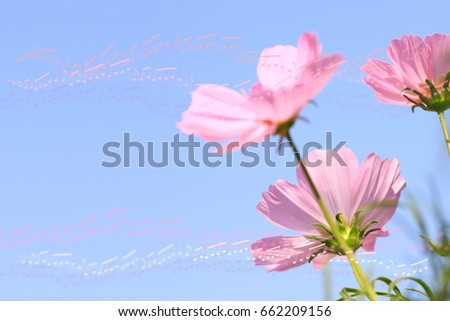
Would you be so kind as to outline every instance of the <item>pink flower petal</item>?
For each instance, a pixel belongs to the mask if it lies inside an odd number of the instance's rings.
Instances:
[[[358,175],[359,167],[359,162],[355,154],[348,148],[344,146],[337,151],[323,150],[318,150],[314,151],[304,158],[304,162],[311,177],[327,207],[328,210],[333,217],[340,212],[344,213],[349,220],[353,215],[350,206],[351,196],[350,192],[355,181]],[[299,165],[297,168],[297,177],[301,188],[307,190],[308,195],[313,195],[306,178],[303,173]],[[336,152],[346,164],[341,166],[336,160],[330,157]]]
[[[223,86],[215,85],[202,85],[192,93],[192,102],[187,111],[183,113],[182,121],[176,125],[181,130],[188,134],[196,134],[206,140],[221,141],[225,147],[230,147],[233,139],[241,144],[246,142],[262,140],[267,133],[276,133],[279,126],[296,118],[298,114],[329,80],[334,70],[343,59],[338,55],[320,56],[320,46],[315,35],[306,33],[298,41],[298,49],[291,46],[277,46],[265,49],[262,53],[258,64],[257,71],[260,82],[253,86],[249,96],[244,91],[240,93]]]
[[[318,270],[319,269],[321,269],[327,265],[331,259],[332,259],[337,256],[334,254],[323,254],[318,256],[311,262],[313,263],[313,267]]]
[[[255,258],[255,265],[267,265],[267,271],[283,271],[308,263],[311,257],[316,255],[324,250],[324,246],[319,242],[315,241],[299,236],[280,236],[261,239],[252,244],[251,249],[252,249],[251,253]]]
[[[342,55],[325,55],[304,67],[297,76],[289,78],[289,88],[285,88],[280,85],[275,93],[264,87],[262,83],[258,83],[252,87],[250,98],[255,110],[261,110],[261,116],[267,117],[276,123],[281,123],[293,118],[313,99],[316,94],[320,92],[330,79],[338,66],[342,63],[343,59]]]
[[[308,32],[304,32],[299,39],[297,47],[297,55],[296,60],[297,66],[305,66],[317,59],[318,59],[322,48],[322,45],[318,41],[317,37],[315,34]]]
[[[420,89],[419,84],[423,84],[426,79],[433,79],[433,70],[431,62],[431,52],[430,48],[420,36],[405,35],[400,39],[394,39],[391,43],[387,50],[388,55],[402,71],[404,76],[404,80],[407,86],[418,90]]]
[[[311,97],[315,96],[319,92],[321,91],[324,86],[330,79],[334,72],[343,62],[343,56],[339,54],[331,54],[329,55],[324,55],[314,61],[303,68],[301,73],[298,77],[297,81],[297,85],[307,86],[307,90],[312,90]]]
[[[297,49],[292,46],[283,46],[279,45],[274,47],[264,49],[260,56],[257,68],[258,79],[264,88],[275,91],[284,88],[292,87],[295,82],[296,71],[298,67],[296,63],[297,55]]]
[[[192,101],[189,110],[199,112],[208,112],[212,114],[226,115],[231,118],[242,119],[248,119],[254,117],[255,115],[254,111],[250,111],[241,107],[247,102],[248,98],[246,95],[221,85],[201,84],[192,94]]]
[[[252,129],[258,125],[255,114],[252,110],[244,108],[248,98],[238,92],[222,86],[210,85],[202,85],[192,93],[192,102],[188,110],[183,113],[183,118],[181,122],[176,125],[179,129],[188,134],[194,133],[207,140],[222,140]]]
[[[412,35],[405,35],[400,39],[394,39],[387,49],[388,56],[393,60],[394,65],[389,64],[375,59],[369,61],[362,68],[368,75],[364,80],[376,93],[377,98],[382,102],[405,105],[414,105],[414,102],[420,103],[419,97],[409,91],[399,92],[401,89],[408,88],[418,91],[426,97],[431,97],[431,92],[426,80],[430,80],[439,91],[441,91],[444,83],[446,74],[450,71],[450,35],[440,34],[435,34],[422,39],[421,37]],[[401,98],[405,94],[412,102]]]
[[[407,86],[403,83],[403,78],[401,73],[396,66],[377,59],[371,59],[361,68],[369,75],[363,79],[375,92],[378,100],[384,103],[406,105],[410,103],[403,97],[404,93],[400,92]]]
[[[178,123],[177,126],[180,130],[187,134],[194,134],[206,140],[213,141],[221,141],[239,134],[244,131],[250,131],[258,127],[255,121],[245,120],[232,120],[225,118],[220,118],[218,115],[216,116],[200,114],[193,112],[186,112],[183,116],[182,122]]]
[[[274,105],[276,110],[275,114],[278,119],[288,119],[297,114],[321,91],[331,78],[337,67],[341,64],[343,59],[341,55],[328,55],[320,58],[303,69],[300,75],[296,80],[295,86],[288,90],[280,90],[274,98]]]
[[[362,248],[369,252],[373,252],[375,248],[375,242],[378,237],[385,237],[389,236],[389,232],[386,229],[382,228],[381,230],[370,233],[366,238],[363,243]]]
[[[310,224],[317,223],[327,224],[317,203],[312,196],[302,188],[285,180],[279,180],[269,187],[268,191],[263,193],[263,198],[256,209],[271,222],[279,226],[309,235],[319,235],[318,230]]]
[[[370,154],[363,162],[359,175],[353,187],[351,201],[353,214],[357,209],[369,209],[369,212],[364,213],[364,217],[363,224],[373,220],[377,221],[382,228],[390,219],[395,211],[401,190],[406,186],[405,180],[400,175],[400,166],[396,159],[382,161],[378,155]],[[376,207],[372,210],[371,207]]]
[[[330,55],[320,56],[321,46],[316,36],[311,33],[304,33],[300,38],[298,44],[298,48],[291,46],[277,46],[265,49],[262,53],[259,60],[257,72],[259,81],[263,87],[274,92],[282,90],[288,90],[300,84],[310,83],[310,86],[314,85],[315,89],[313,94],[310,94],[310,98],[320,91],[329,79],[332,73],[343,60],[342,55]],[[315,79],[318,75],[320,78]]]
[[[433,78],[432,80],[438,84],[443,84],[446,75],[450,70],[450,35],[439,34],[435,34],[425,38],[425,42],[430,46],[431,50],[431,60],[433,68]]]
[[[325,151],[317,150],[309,154],[303,161],[329,212],[334,217],[338,213],[344,213],[349,224],[352,220],[355,212],[362,210],[361,214],[362,221],[358,223],[360,229],[370,222],[372,223],[365,232],[370,232],[361,246],[366,250],[373,251],[377,237],[383,237],[389,235],[384,227],[395,211],[401,190],[405,187],[405,181],[400,175],[400,167],[397,160],[381,160],[378,156],[371,154],[366,158],[361,166],[353,152],[344,146],[337,151]],[[263,193],[263,199],[257,206],[258,211],[274,224],[296,231],[305,235],[323,236],[323,232],[317,227],[317,223],[328,225],[323,214],[320,209],[302,170],[298,166],[297,171],[299,186],[280,180],[271,186],[268,191]],[[303,264],[296,259],[292,259],[293,255],[301,255],[297,251],[301,248],[301,254],[305,254],[305,248],[310,243],[304,244],[304,237],[277,237],[260,240],[252,246],[253,254],[257,257],[256,264],[268,265],[268,271],[281,271]],[[313,260],[315,268],[322,268],[335,254],[326,253],[323,243],[316,241],[316,245],[308,250],[319,248],[321,255]],[[280,259],[280,254],[286,254]]]
[[[262,122],[257,124],[256,126],[249,129],[241,135],[236,137],[232,140],[228,140],[222,144],[221,143],[223,152],[230,152],[241,149],[247,145],[244,144],[248,144],[254,142],[259,142],[264,140],[266,135],[272,134],[276,131],[277,127],[274,123],[266,123]]]

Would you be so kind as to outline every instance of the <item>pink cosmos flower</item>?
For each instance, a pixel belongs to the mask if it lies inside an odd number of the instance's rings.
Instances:
[[[308,155],[308,161],[315,165],[319,160],[322,165],[307,168],[331,215],[336,215],[336,222],[342,232],[342,236],[354,252],[360,247],[373,252],[376,238],[389,235],[384,227],[395,211],[401,191],[406,185],[404,179],[400,175],[400,167],[397,159],[381,160],[375,153],[367,156],[361,166],[353,152],[345,146],[336,151],[348,166],[343,166],[336,163],[326,164],[327,154],[336,152],[317,150]],[[277,181],[263,194],[263,198],[256,208],[269,222],[301,234],[301,236],[279,236],[260,239],[251,246],[256,265],[267,265],[267,271],[284,271],[312,261],[316,268],[320,268],[336,255],[344,255],[335,240],[302,171],[298,165],[297,170],[298,186],[282,179]]]
[[[323,87],[329,81],[333,72],[342,61],[342,56],[337,54],[327,55],[320,55],[321,47],[316,36],[310,33],[304,33],[299,39],[297,48],[290,46],[277,46],[263,50],[257,66],[257,73],[259,82],[254,85],[249,94],[243,90],[239,92],[224,86],[207,84],[201,85],[192,93],[192,102],[188,110],[183,113],[182,120],[176,125],[179,129],[188,134],[196,134],[206,140],[221,141],[233,139],[241,143],[251,141],[262,141],[265,135],[278,133],[283,135],[294,122],[300,112]]]
[[[393,40],[387,49],[387,53],[393,64],[377,59],[368,60],[362,68],[367,74],[364,80],[376,93],[377,99],[384,103],[403,105],[410,105],[432,111],[438,111],[450,108],[450,92],[448,88],[450,77],[450,35],[440,34],[434,34],[423,39],[419,36],[405,35],[400,39]]]

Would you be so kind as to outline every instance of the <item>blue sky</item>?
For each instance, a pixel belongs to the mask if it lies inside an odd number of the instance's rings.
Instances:
[[[391,39],[407,34],[449,33],[444,1],[435,1],[431,7],[426,1],[331,2],[293,1],[262,2],[252,1],[176,1],[40,2],[4,1],[0,5],[0,39],[2,43],[0,66],[1,203],[0,258],[1,299],[85,300],[245,300],[323,299],[323,274],[308,266],[277,274],[269,274],[249,261],[249,243],[263,236],[289,234],[269,223],[254,210],[262,192],[277,179],[296,180],[293,168],[259,166],[251,169],[238,167],[242,155],[235,153],[233,168],[152,167],[103,168],[102,146],[107,141],[121,141],[126,131],[135,141],[159,143],[170,140],[178,131],[175,126],[190,103],[190,93],[197,83],[237,84],[251,80],[241,88],[248,89],[256,80],[255,62],[262,49],[279,44],[295,44],[301,33],[312,30],[317,33],[326,53],[339,52],[344,54],[347,62],[316,99],[318,107],[308,106],[304,114],[311,123],[297,123],[292,134],[300,145],[310,141],[325,142],[325,132],[332,131],[334,141],[345,140],[361,160],[371,152],[399,160],[410,192],[425,204],[437,195],[430,187],[430,180],[435,182],[444,197],[450,187],[448,161],[437,115],[378,103],[372,91],[360,81],[364,75],[359,68],[368,56],[385,58],[385,49]],[[365,267],[377,274],[414,273],[396,266],[413,264],[424,259],[418,239],[410,240],[406,225],[407,213],[400,210],[389,225],[393,236],[379,242],[377,252]],[[335,297],[341,287],[355,285],[349,266],[341,261],[330,264]],[[105,73],[93,80],[77,78],[76,71],[94,67]],[[425,263],[415,268],[417,275],[428,277]],[[80,83],[60,82],[71,73]],[[443,207],[450,208],[449,199],[442,199]]]

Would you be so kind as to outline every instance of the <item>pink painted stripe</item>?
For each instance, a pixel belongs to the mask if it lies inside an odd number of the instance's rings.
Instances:
[[[73,77],[72,76],[79,73],[79,70],[77,70],[69,74],[69,77]]]
[[[223,40],[228,40],[237,39],[241,39],[244,37],[240,36],[224,36],[220,38]]]
[[[33,226],[34,228],[34,224],[30,224],[24,227],[19,229],[12,232],[13,235],[16,235],[32,228]]]
[[[156,72],[171,70],[177,70],[177,67],[167,67],[165,68],[160,68],[156,69]]]
[[[40,77],[36,79],[35,78],[35,82],[37,82],[43,79],[49,75],[51,73],[49,72],[46,73]]]
[[[106,56],[109,51],[113,48],[114,44],[111,44],[102,52],[101,56],[102,58]]]
[[[222,246],[226,245],[226,242],[224,241],[219,243],[218,243],[208,246],[207,247],[208,250],[211,249]]]
[[[196,40],[206,39],[207,38],[214,37],[217,35],[215,34],[208,34],[206,35],[197,37]]]
[[[97,216],[99,215],[95,214],[85,220],[79,223],[79,227],[80,226],[84,225],[96,219],[97,218],[99,217]]]
[[[110,65],[109,67],[113,67],[121,64],[126,63],[130,61],[130,58],[125,58],[127,59],[124,59]]]
[[[382,50],[381,46],[380,48],[378,48],[371,52],[366,56],[366,58],[370,58],[371,57],[377,53]]]
[[[108,218],[124,210],[124,207],[121,207],[105,214],[105,218]]]
[[[94,61],[96,61],[94,60],[98,57],[96,56],[91,57],[88,61],[87,60],[84,64],[84,66],[86,66],[90,64]]]
[[[143,44],[143,46],[149,45],[148,44],[156,39],[162,35],[159,33],[157,34],[156,34],[150,38],[146,40]]]
[[[251,79],[247,80],[238,84],[234,85],[233,88],[239,87],[244,85],[250,83],[251,80],[249,80]]]
[[[97,69],[105,65],[103,64],[105,63],[100,63],[102,64],[99,64],[90,68],[86,69],[84,72],[86,73]]]

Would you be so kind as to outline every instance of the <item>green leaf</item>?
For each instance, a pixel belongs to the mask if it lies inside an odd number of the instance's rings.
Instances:
[[[359,233],[359,237],[362,238],[363,238],[363,235],[364,237],[366,231],[370,226],[374,224],[378,224],[378,221],[373,220],[371,221],[370,221],[363,226]]]
[[[421,236],[436,254],[440,255],[438,256],[449,257],[450,255],[450,250],[445,247],[446,246],[439,245],[433,242],[429,237],[421,235]],[[447,248],[450,248],[450,245],[447,245]]]
[[[364,238],[368,236],[370,233],[375,232],[381,230],[381,228],[374,228],[376,229],[372,229],[368,231],[364,234]]]
[[[440,99],[441,96],[440,95],[438,91],[435,86],[430,80],[426,79],[425,81],[428,85],[429,87],[433,98]]]
[[[412,292],[418,293],[422,295],[427,296],[427,294],[422,291],[416,289],[410,288],[406,288],[404,289]]]
[[[362,295],[364,294],[361,290],[353,288],[349,288],[345,287],[340,291],[341,298],[337,300],[340,301],[356,301],[354,298],[354,296]]]
[[[312,226],[319,227],[321,229],[327,234],[330,234],[328,235],[333,236],[333,233],[329,227],[323,224],[319,223],[314,223],[310,225]]]
[[[403,277],[392,280],[386,277],[378,277],[372,281],[373,284],[377,281],[384,283],[389,287],[389,292],[393,291],[396,295],[395,298],[401,301],[409,301],[409,299],[403,295],[397,285],[400,281],[408,280],[412,281],[420,285],[425,292],[415,289],[411,288],[406,288],[406,290],[419,293],[429,298],[431,301],[435,299],[435,295],[431,289],[427,284],[427,283],[420,279],[413,277]]]
[[[417,283],[422,287],[425,292],[425,296],[429,298],[430,301],[434,301],[435,300],[435,296],[434,293],[428,285],[427,283],[420,279],[413,277],[402,277],[397,279],[392,282],[393,286],[396,286],[396,284],[404,280],[409,280],[413,281]]]
[[[391,300],[394,301],[409,301],[409,299],[402,295],[401,291],[391,279],[382,276],[377,278],[372,281],[373,285],[375,285],[375,281],[379,281],[385,284],[389,287],[389,292],[394,291],[395,295],[396,296],[391,297]]]

